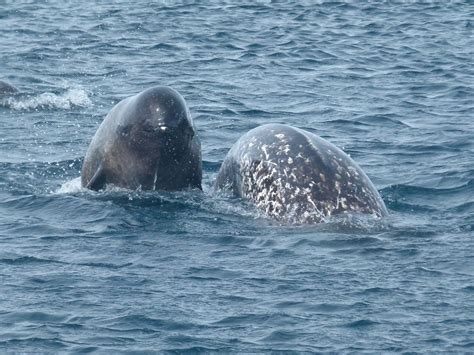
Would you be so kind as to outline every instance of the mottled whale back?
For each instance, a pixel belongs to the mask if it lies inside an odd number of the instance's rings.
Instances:
[[[296,223],[319,223],[333,215],[345,212],[363,213],[384,216],[388,214],[383,201],[371,181],[358,165],[344,152],[327,141],[309,132],[282,124],[268,124],[256,128],[248,132],[237,141],[226,156],[216,179],[215,188],[231,188],[235,195],[252,201],[267,215],[283,222]]]

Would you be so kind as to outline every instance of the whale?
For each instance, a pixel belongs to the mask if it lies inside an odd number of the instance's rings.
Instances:
[[[283,124],[265,124],[247,132],[233,145],[225,157],[214,182],[214,190],[219,191],[227,191],[254,204],[263,215],[284,223],[319,223],[327,221],[333,216],[345,213],[366,214],[382,217],[389,215],[387,209],[375,186],[361,168],[344,152],[328,141],[308,131]]]
[[[81,183],[82,187],[98,191],[110,185],[133,190],[157,190],[174,191],[186,189],[202,189],[202,169],[201,144],[192,117],[184,99],[176,90],[165,86],[155,86],[123,100],[116,104],[105,117],[91,140],[84,159],[81,171]]]

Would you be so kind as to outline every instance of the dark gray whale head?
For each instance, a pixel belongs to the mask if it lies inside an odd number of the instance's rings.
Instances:
[[[90,145],[84,161],[81,176],[83,186],[91,189],[98,190],[109,184],[132,189],[155,190],[178,190],[188,188],[201,188],[202,171],[201,146],[188,108],[184,99],[177,91],[165,86],[156,86],[120,101],[108,114],[97,131]]]
[[[185,151],[189,149],[195,135],[195,128],[188,108],[183,97],[176,91],[171,88],[159,86],[148,89],[137,95],[132,98],[129,106],[123,115],[124,119],[117,127],[118,133],[124,139],[135,149],[141,151],[145,151],[149,154],[159,154],[165,159],[171,159],[182,156]]]

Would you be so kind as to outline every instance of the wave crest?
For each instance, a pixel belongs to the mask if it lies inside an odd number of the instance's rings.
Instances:
[[[49,92],[42,93],[38,95],[19,96],[9,97],[1,101],[0,100],[0,105],[17,111],[26,110],[57,109],[67,110],[76,107],[88,107],[92,106],[92,102],[89,97],[89,93],[85,90],[80,88],[70,88],[61,94],[57,94]]]

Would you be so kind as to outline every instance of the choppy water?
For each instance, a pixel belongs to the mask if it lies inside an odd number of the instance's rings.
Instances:
[[[14,351],[152,351],[156,350],[240,352],[292,351],[409,351],[427,353],[435,351],[474,352],[474,167],[474,98],[473,51],[474,7],[471,2],[369,3],[303,2],[299,5],[276,1],[216,4],[158,2],[72,2],[8,1],[0,6],[0,78],[17,86],[23,95],[0,99],[0,349]],[[346,219],[315,226],[281,226],[264,218],[240,200],[210,194],[209,189],[227,150],[238,137],[257,125],[271,122],[286,123],[315,132],[345,150],[360,164],[378,188],[392,216],[384,221]],[[94,193],[81,190],[76,186],[85,149],[102,119],[115,103],[152,85],[170,85],[185,96],[197,125],[203,148],[205,193],[139,193],[121,190]]]

